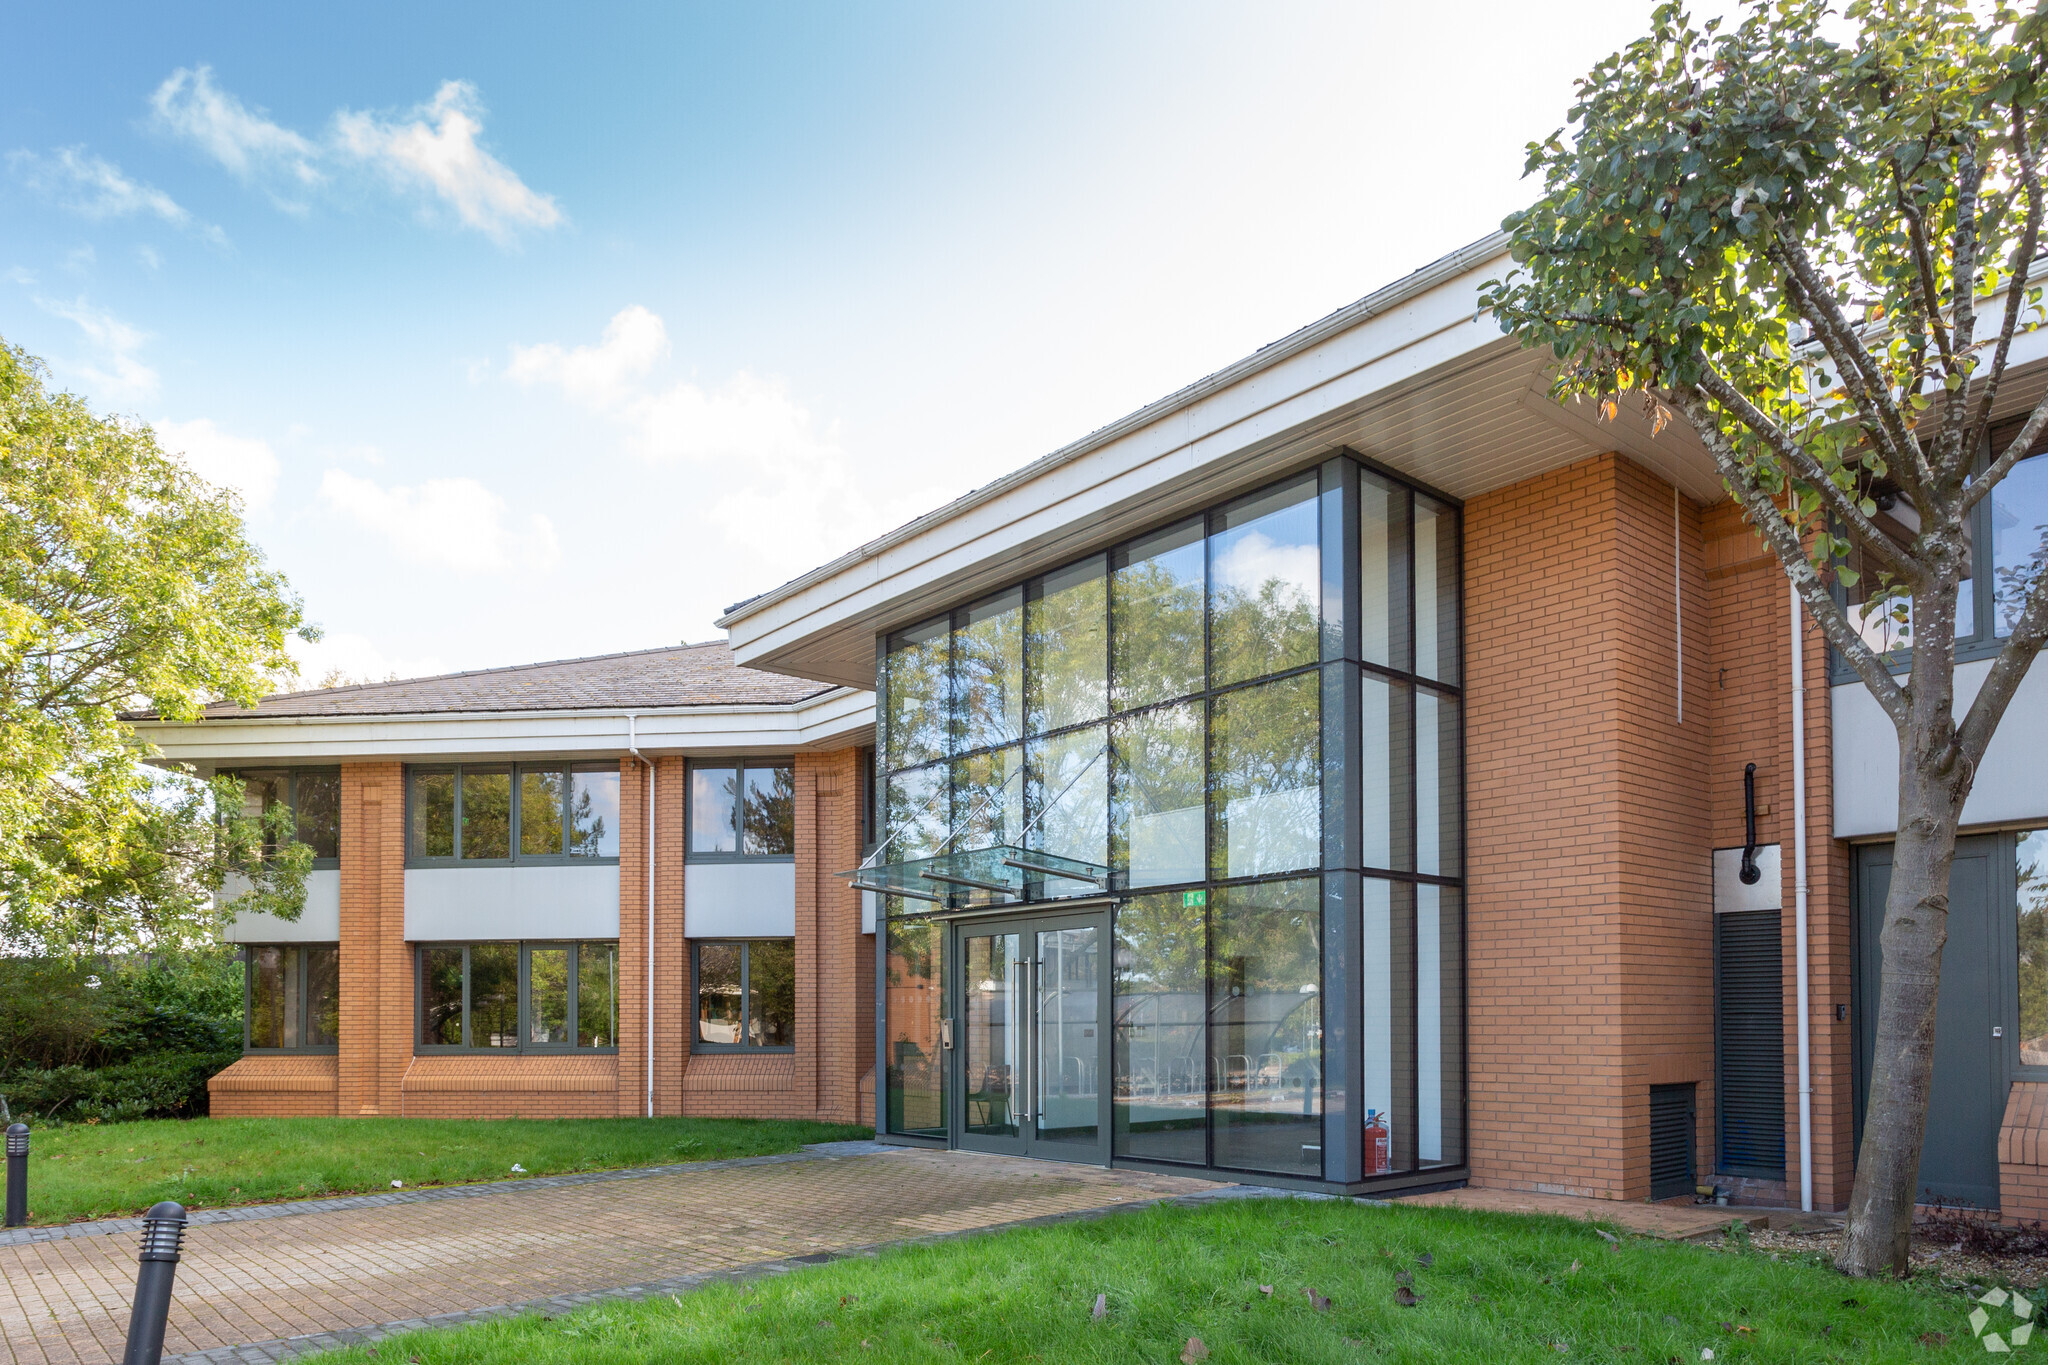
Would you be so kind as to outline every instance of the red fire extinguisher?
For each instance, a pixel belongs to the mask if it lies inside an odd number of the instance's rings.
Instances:
[[[1370,1175],[1391,1173],[1391,1135],[1386,1115],[1379,1111],[1369,1109],[1364,1126],[1364,1157],[1365,1173]]]

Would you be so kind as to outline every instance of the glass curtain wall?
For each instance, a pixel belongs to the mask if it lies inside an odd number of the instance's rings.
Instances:
[[[1389,1010],[1398,976],[1405,1024],[1366,1028],[1380,1054],[1368,1066],[1385,1114],[1398,1108],[1409,1150],[1417,1150],[1415,1091],[1436,1095],[1427,1146],[1434,1160],[1455,1161],[1462,1116],[1458,909],[1461,832],[1457,511],[1339,459],[879,640],[878,822],[888,863],[1009,844],[1109,867],[1113,910],[1113,1151],[1117,1156],[1306,1177],[1347,1178],[1325,1168],[1324,972],[1331,951],[1352,953],[1359,927],[1380,958],[1351,973],[1380,982],[1370,1009]],[[882,999],[889,1132],[945,1136],[943,927],[929,915],[1010,903],[997,894],[952,887],[949,901],[885,900]],[[1349,912],[1342,943],[1324,932],[1327,871],[1374,880],[1380,904]],[[1415,970],[1425,950],[1434,971],[1427,1082],[1420,1080]],[[1101,886],[1046,877],[1028,888],[1033,902],[1102,894]],[[1397,920],[1405,957],[1392,961]]]

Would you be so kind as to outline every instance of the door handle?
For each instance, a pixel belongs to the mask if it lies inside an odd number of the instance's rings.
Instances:
[[[1992,1031],[1992,1037],[1996,1039],[2004,1037],[2004,1030],[2002,1026],[1993,1026]]]

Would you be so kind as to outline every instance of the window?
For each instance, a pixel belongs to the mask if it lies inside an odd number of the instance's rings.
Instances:
[[[749,1050],[788,1050],[794,1047],[795,956],[794,940],[701,941],[693,945],[697,1019],[693,1051]]]
[[[421,946],[418,950],[418,1051],[427,1052],[490,1050],[514,1052],[614,1051],[617,1046],[619,991],[618,946],[616,940],[560,943],[494,942]]]
[[[509,765],[461,765],[445,768],[418,768],[408,771],[408,863],[415,865],[486,865],[616,860],[619,855],[619,774],[614,766],[541,763]]]
[[[338,1043],[338,947],[330,945],[299,946],[255,945],[245,948],[245,1051],[334,1052]]]
[[[244,815],[259,816],[278,805],[288,807],[293,817],[294,840],[313,849],[315,869],[339,868],[341,783],[339,768],[246,770],[236,774],[244,785]]]
[[[2048,830],[2020,831],[2014,837],[2017,908],[2019,1027],[2019,1065],[2029,1067],[2048,1067]]]
[[[788,760],[760,760],[691,764],[688,798],[689,859],[704,861],[739,859],[793,859],[795,851],[795,785],[793,764]]]

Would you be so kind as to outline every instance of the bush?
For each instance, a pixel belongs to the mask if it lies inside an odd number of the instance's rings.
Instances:
[[[232,949],[117,963],[0,958],[0,1093],[15,1117],[44,1122],[198,1116],[207,1112],[207,1080],[241,1055],[241,969]]]

